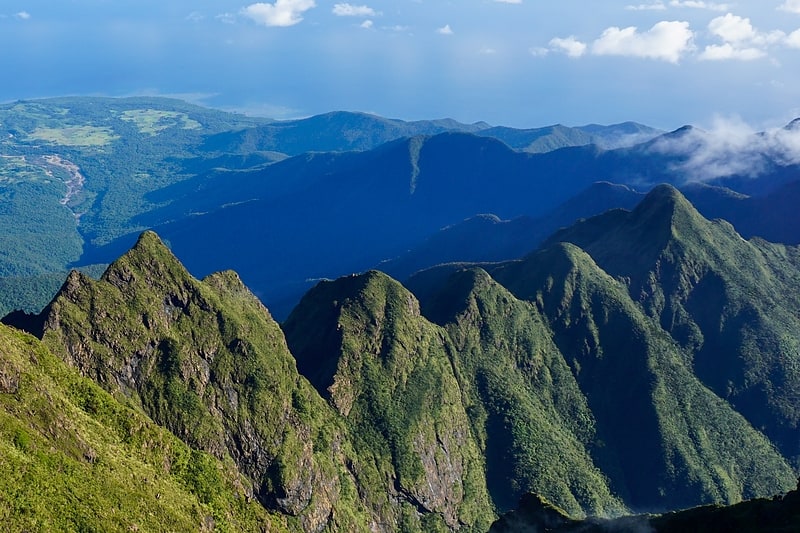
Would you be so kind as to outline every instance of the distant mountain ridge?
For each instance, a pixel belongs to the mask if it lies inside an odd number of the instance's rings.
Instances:
[[[191,270],[199,275],[234,267],[280,319],[285,317],[314,280],[368,269],[403,256],[445,228],[484,213],[506,221],[520,216],[538,220],[597,181],[606,181],[644,192],[660,182],[682,185],[697,172],[693,146],[709,148],[707,134],[688,126],[637,145],[610,149],[622,137],[627,143],[653,135],[657,131],[635,123],[571,128],[556,126],[526,130],[493,129],[504,141],[480,135],[494,128],[482,123],[463,125],[449,120],[404,122],[361,113],[335,112],[296,121],[271,121],[211,110],[173,100],[146,97],[123,99],[67,98],[17,102],[0,106],[0,197],[8,201],[0,214],[0,274],[25,290],[0,293],[0,308],[7,310],[22,306],[35,311],[47,302],[43,281],[51,274],[90,264],[107,264],[133,245],[141,231],[154,228],[177,248]],[[797,179],[797,166],[767,150],[758,156],[764,175],[708,176],[709,183],[756,197],[757,188],[776,193]],[[781,217],[762,217],[762,213],[791,215],[791,201],[777,210],[769,201],[750,217],[750,227],[736,223],[742,234],[791,241],[790,231],[776,230]],[[205,231],[222,246],[219,254],[206,254],[200,235]],[[80,190],[72,186],[66,168],[78,169]],[[515,223],[493,227],[499,231],[529,231]],[[533,228],[543,239],[554,227]],[[754,137],[753,147],[764,146],[765,135]],[[286,152],[313,150],[289,158]],[[494,248],[494,259],[509,259]],[[270,253],[284,258],[284,262],[270,260]],[[538,152],[520,152],[509,145]]]
[[[592,125],[573,127],[558,125],[532,129],[523,129],[491,126],[483,122],[464,124],[451,119],[408,121],[386,118],[366,113],[337,111],[302,119],[276,121],[243,130],[223,133],[211,136],[205,141],[203,148],[211,152],[240,153],[267,151],[281,152],[291,156],[309,152],[321,152],[362,151],[373,149],[385,143],[403,138],[452,132],[469,133],[501,140],[515,150],[540,153],[566,147],[596,144],[607,149],[633,145],[660,135],[663,131],[632,122],[608,126]]]

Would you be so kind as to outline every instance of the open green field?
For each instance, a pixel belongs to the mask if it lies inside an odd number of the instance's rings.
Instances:
[[[57,128],[38,128],[28,135],[29,139],[38,140],[64,146],[104,146],[109,144],[119,138],[110,127],[100,127],[85,125],[83,126],[69,126]]]
[[[156,135],[162,131],[172,127],[180,127],[181,129],[190,130],[201,129],[202,125],[195,120],[189,118],[187,114],[178,112],[152,109],[135,109],[122,112],[121,119],[135,123],[141,134]]]

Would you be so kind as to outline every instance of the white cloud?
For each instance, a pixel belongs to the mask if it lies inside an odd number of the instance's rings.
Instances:
[[[548,55],[550,51],[548,48],[540,47],[533,47],[529,49],[530,54],[534,56],[535,57],[543,57]]]
[[[27,20],[31,18],[31,16],[28,12],[24,11],[22,11],[15,14],[15,17],[22,20]]]
[[[759,59],[765,56],[766,52],[760,49],[751,47],[747,48],[738,48],[729,43],[725,43],[721,45],[708,45],[699,56],[700,60],[738,60],[747,61]]]
[[[714,19],[708,24],[709,32],[719,37],[724,41],[730,43],[737,43],[746,42],[752,40],[757,36],[756,32],[748,18],[743,18],[729,13],[725,15]]]
[[[722,41],[722,44],[708,45],[700,55],[700,59],[707,60],[753,60],[767,56],[767,47],[777,44],[784,43],[789,46],[793,46],[793,42],[781,31],[761,32],[754,28],[749,19],[728,13],[726,15],[714,18],[708,25],[709,32]]]
[[[360,27],[366,29],[372,29],[374,24],[372,20],[364,20],[360,25]]]
[[[566,38],[553,38],[549,43],[551,49],[560,51],[573,58],[578,58],[585,54],[587,48],[586,44],[578,40],[573,35]]]
[[[778,7],[779,10],[786,11],[791,13],[800,14],[800,0],[786,0],[782,5]]]
[[[693,49],[693,40],[694,34],[690,28],[688,22],[676,21],[662,21],[657,23],[647,32],[638,32],[637,27],[629,27],[621,29],[617,27],[611,27],[605,30],[600,37],[592,44],[592,53],[598,55],[620,55],[662,60],[677,64],[683,55]]]
[[[800,163],[800,129],[775,128],[762,132],[757,132],[739,118],[725,118],[717,117],[708,131],[694,129],[679,137],[661,138],[652,146],[655,151],[685,156],[684,162],[677,166],[687,177],[687,181],[703,181],[715,178],[736,175],[756,177],[766,169],[770,160],[785,165]]]
[[[729,4],[721,4],[710,2],[687,0],[688,1],[672,0],[669,6],[676,7],[683,7],[709,10],[714,11],[726,11],[730,8]]]
[[[666,10],[666,6],[660,2],[656,2],[658,3],[649,4],[629,5],[625,6],[625,10],[643,11],[641,10]]]
[[[242,9],[241,13],[250,18],[257,23],[266,26],[271,26],[286,27],[294,25],[302,21],[302,13],[316,6],[315,0],[276,0],[275,4],[263,3],[254,3]]]
[[[193,11],[186,16],[186,20],[192,22],[199,22],[203,20],[204,20],[205,16],[201,13],[197,11]]]
[[[436,30],[438,34],[445,35],[453,35],[454,33],[449,24],[446,24],[446,25]]]
[[[786,41],[787,46],[794,48],[800,48],[800,28],[787,36]]]
[[[339,3],[334,5],[332,12],[338,16],[372,17],[377,15],[376,11],[371,7],[364,5],[354,5],[347,3]]]

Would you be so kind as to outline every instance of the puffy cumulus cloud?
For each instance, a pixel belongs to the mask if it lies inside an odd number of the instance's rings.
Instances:
[[[438,29],[435,31],[441,35],[453,35],[454,33],[449,24],[446,24],[446,25]]]
[[[757,31],[752,25],[749,18],[745,18],[730,13],[716,18],[711,21],[708,26],[710,32],[724,41],[730,43],[735,44],[748,43],[756,45],[767,45],[779,42],[786,36],[782,31],[762,32]]]
[[[28,20],[32,17],[31,16],[28,12],[24,11],[21,11],[17,13],[16,12],[15,16],[17,19],[24,20]]]
[[[374,25],[373,21],[371,20],[364,20],[360,25],[361,28],[368,29],[372,29]]]
[[[757,48],[750,47],[742,48],[738,48],[729,43],[725,43],[721,45],[708,45],[700,55],[700,60],[734,60],[749,61],[759,59],[767,55],[765,51]]]
[[[708,25],[708,29],[711,34],[723,42],[706,46],[699,58],[703,60],[742,60],[747,61],[761,58],[767,56],[767,47],[783,43],[791,46],[785,33],[781,31],[762,32],[753,27],[750,19],[728,13],[726,15],[714,18]]]
[[[341,16],[368,17],[373,17],[377,15],[376,11],[371,7],[364,5],[354,5],[347,3],[339,3],[334,5],[332,11],[334,15]]]
[[[780,10],[792,13],[800,14],[800,0],[788,0],[778,7],[779,11]]]
[[[708,131],[694,128],[679,136],[661,137],[652,147],[653,151],[682,156],[684,160],[676,167],[686,175],[686,181],[703,181],[734,175],[756,177],[762,173],[773,163],[781,165],[792,165],[800,163],[800,128],[785,127],[758,132],[739,118],[716,117]]]
[[[316,7],[315,0],[276,0],[275,4],[265,3],[254,3],[242,9],[241,13],[261,25],[268,26],[288,27],[297,24],[303,20],[302,14],[312,8]]]
[[[645,32],[639,32],[636,27],[629,27],[625,28],[611,27],[605,30],[602,34],[592,45],[591,52],[597,55],[613,55],[637,57],[661,60],[673,63],[678,63],[684,54],[694,49],[693,41],[694,33],[690,28],[688,22],[680,21],[662,21],[657,23],[649,30]]]
[[[794,48],[800,48],[800,28],[787,36],[786,41],[787,46]]]
[[[570,36],[566,38],[553,38],[549,43],[551,49],[565,53],[568,57],[577,58],[583,56],[586,52],[587,48],[586,44],[580,41],[573,36]]]

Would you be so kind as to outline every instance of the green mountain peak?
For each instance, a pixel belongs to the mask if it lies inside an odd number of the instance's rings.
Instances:
[[[202,281],[193,278],[154,233],[144,233],[134,247],[110,266],[98,282],[74,273],[45,312],[43,341],[86,376],[93,378],[121,400],[130,403],[191,446],[234,464],[251,484],[245,490],[270,510],[296,516],[303,529],[316,529],[327,523],[331,512],[349,507],[348,513],[362,513],[364,508],[340,494],[352,481],[346,473],[341,449],[331,449],[329,439],[344,440],[337,418],[299,374],[280,329],[260,302],[230,272],[212,275]],[[330,473],[343,469],[341,478]]]

